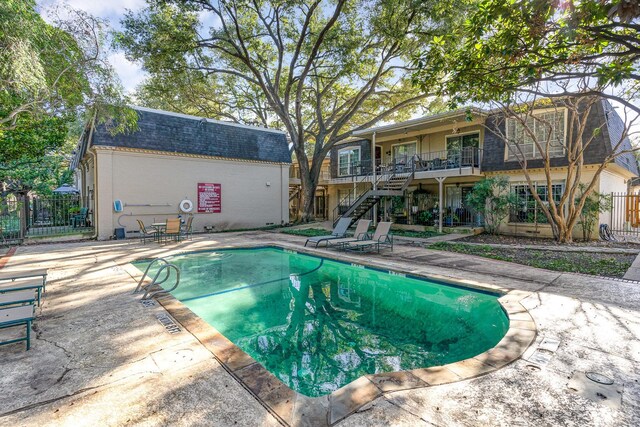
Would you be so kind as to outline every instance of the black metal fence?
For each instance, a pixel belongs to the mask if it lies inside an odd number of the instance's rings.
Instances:
[[[21,212],[22,212],[24,204],[15,197],[8,197],[4,199],[0,198],[0,245],[4,245],[18,243],[22,240]]]
[[[89,203],[78,195],[64,195],[53,197],[45,197],[31,196],[27,197],[11,196],[0,200],[0,244],[16,244],[27,238],[89,233],[93,232],[92,215],[92,210]]]
[[[601,218],[607,223],[614,234],[629,236],[640,236],[640,195],[636,194],[618,193],[611,193],[611,209],[608,213],[604,213]]]

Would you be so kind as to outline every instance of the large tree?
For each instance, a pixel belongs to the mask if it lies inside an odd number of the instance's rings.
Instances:
[[[191,109],[242,121],[282,127],[288,134],[301,171],[302,193],[302,220],[312,218],[314,197],[323,160],[333,145],[348,138],[352,131],[370,126],[380,121],[407,118],[416,108],[428,106],[428,94],[412,86],[410,56],[428,35],[448,28],[442,24],[444,12],[438,2],[423,2],[411,0],[334,1],[186,0],[149,1],[147,8],[137,14],[129,13],[123,21],[124,31],[119,38],[130,59],[141,61],[153,78],[142,90],[143,96],[153,93],[152,100],[182,109]],[[161,89],[176,76],[180,88]],[[182,94],[191,94],[187,104]]]
[[[104,37],[104,23],[83,12],[67,8],[50,10],[51,23],[47,23],[35,9],[35,2],[31,0],[6,0],[0,3],[0,165],[6,165],[17,160],[33,161],[59,148],[65,141],[69,127],[73,121],[92,116],[102,121],[118,118],[114,131],[130,127],[135,120],[130,109],[125,108],[120,86],[102,48]]]
[[[598,95],[618,102],[640,114],[640,106],[637,101],[640,89],[640,0],[587,0],[583,1],[511,0],[469,0],[472,12],[464,22],[449,33],[433,37],[415,57],[419,70],[415,79],[425,90],[436,89],[439,94],[447,96],[452,104],[474,101],[509,101],[517,91],[554,97]]]
[[[535,206],[527,206],[527,197],[520,201],[527,212],[538,209],[544,217],[543,221],[549,224],[556,240],[562,243],[572,242],[574,229],[581,219],[585,204],[591,203],[591,199],[598,186],[601,174],[617,157],[626,156],[633,158],[639,147],[629,145],[629,126],[638,120],[638,115],[618,117],[615,111],[601,105],[602,98],[598,96],[568,97],[551,100],[547,97],[541,98],[534,94],[520,94],[514,101],[494,103],[499,114],[494,115],[488,130],[498,136],[508,148],[509,158],[518,161]],[[611,146],[600,163],[586,173],[584,168],[588,163],[586,153],[592,150],[592,146],[603,143]],[[558,157],[565,157],[562,185],[558,185]],[[543,180],[536,178],[542,169]],[[596,112],[604,110],[604,116]],[[616,138],[610,140],[602,138]]]
[[[414,79],[426,90],[433,89],[453,105],[470,102],[493,103],[513,122],[518,122],[525,131],[517,141],[505,134],[498,135],[516,151],[520,142],[532,140],[542,158],[546,194],[550,196],[553,183],[550,171],[551,157],[546,150],[554,127],[534,114],[541,101],[553,99],[552,105],[560,106],[568,111],[569,123],[567,138],[562,147],[568,163],[564,190],[559,197],[560,203],[542,200],[530,176],[531,168],[524,154],[518,159],[534,199],[552,227],[555,237],[561,241],[569,241],[583,205],[593,192],[601,171],[617,157],[636,149],[626,146],[626,138],[630,136],[630,127],[640,113],[638,102],[640,87],[640,9],[638,0],[597,0],[552,2],[540,0],[471,0],[474,12],[451,33],[434,36],[416,56],[417,72]],[[585,191],[578,196],[577,188],[584,179],[580,174],[584,159],[583,152],[598,135],[603,123],[590,124],[595,133],[587,134],[587,119],[597,97],[606,98],[621,104],[624,129],[611,154],[607,156],[586,185]],[[534,128],[545,128],[549,132],[536,134]]]

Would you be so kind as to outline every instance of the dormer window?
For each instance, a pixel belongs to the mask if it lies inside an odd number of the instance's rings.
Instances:
[[[566,136],[566,109],[536,111],[527,117],[519,118],[508,118],[506,122],[507,151],[506,156],[508,161],[539,159],[543,158],[548,145],[548,157],[561,157],[565,156]]]

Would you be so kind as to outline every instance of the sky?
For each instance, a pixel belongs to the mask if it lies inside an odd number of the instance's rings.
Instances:
[[[67,4],[75,9],[83,10],[94,16],[108,21],[112,29],[120,29],[120,20],[127,10],[136,11],[142,9],[145,5],[145,0],[38,0],[37,3],[41,14],[45,20],[50,21],[47,10],[58,5]],[[127,60],[123,52],[110,52],[109,56],[109,60],[120,78],[126,92],[131,93],[135,90],[136,86],[142,82],[146,76],[140,65]]]
[[[47,14],[47,10],[58,5],[66,4],[75,9],[84,10],[92,15],[107,21],[113,30],[121,29],[120,20],[127,10],[138,11],[146,5],[146,0],[37,0],[39,11],[45,20],[50,20]],[[126,59],[123,52],[112,51],[109,55],[109,60],[120,78],[126,93],[131,94],[141,82],[145,79],[146,75],[141,66]],[[637,142],[640,137],[640,121],[636,121],[630,130],[634,134],[631,138]],[[201,16],[202,29],[217,25],[209,17]],[[613,102],[619,114],[623,115],[624,107]]]

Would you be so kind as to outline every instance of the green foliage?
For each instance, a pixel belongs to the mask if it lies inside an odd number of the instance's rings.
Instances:
[[[282,233],[287,234],[307,237],[311,237],[322,236],[331,234],[331,230],[317,228],[297,229],[291,228],[286,228],[281,230]]]
[[[485,232],[492,234],[497,234],[501,223],[509,213],[510,210],[517,202],[515,195],[510,192],[508,178],[504,176],[493,176],[495,177],[485,178],[475,184],[472,190],[468,195],[466,199],[467,205],[477,212],[483,215],[485,224]]]
[[[333,145],[349,137],[353,130],[368,127],[382,120],[401,120],[409,118],[416,110],[430,108],[428,96],[412,84],[411,56],[422,44],[428,35],[447,31],[445,8],[438,1],[394,0],[338,0],[334,2],[264,1],[221,1],[214,4],[197,0],[148,1],[148,7],[140,12],[127,14],[122,23],[124,31],[115,38],[130,59],[142,62],[151,77],[139,90],[138,97],[152,106],[248,123],[277,127],[287,131],[301,171],[303,220],[310,220],[313,212],[313,196],[322,162]]]
[[[442,235],[443,234],[432,230],[426,230],[420,231],[400,229],[394,229],[391,233],[395,236],[411,237],[420,238],[428,238]]]
[[[490,245],[472,245],[460,243],[439,242],[428,246],[429,249],[440,250],[478,256],[556,271],[567,272],[575,272],[600,276],[623,277],[635,258],[635,255],[586,252],[569,252],[546,250],[515,248],[494,247]]]
[[[609,211],[612,207],[612,196],[595,192],[594,192],[585,198],[585,200],[579,216],[579,223],[581,227],[583,235],[583,240],[587,241],[591,239],[594,228],[598,222],[599,216],[602,213]],[[580,189],[584,194],[585,189],[583,185]],[[581,194],[576,200],[576,204],[583,195]]]
[[[61,11],[64,19],[58,18],[57,10],[52,10],[53,24],[46,23],[37,12],[35,0],[6,0],[0,3],[0,165],[32,159],[41,158],[62,146],[74,121],[84,122],[95,116],[98,123],[111,121],[114,115],[120,117],[112,130],[120,131],[131,128],[135,122],[125,106],[126,102],[119,84],[102,48],[104,37],[104,23],[83,12],[67,8]]]
[[[449,94],[452,105],[468,101],[508,101],[515,91],[530,89],[538,83],[545,83],[532,90],[560,94],[600,93],[612,96],[611,88],[624,88],[615,95],[616,99],[638,112],[639,108],[630,101],[637,97],[640,87],[638,75],[639,64],[640,26],[638,22],[640,7],[637,1],[606,0],[591,0],[576,2],[551,2],[543,0],[471,0],[466,2],[472,10],[467,19],[447,34],[435,36],[415,58],[420,70],[416,75],[416,81],[426,89],[436,88],[442,94]]]
[[[7,163],[0,168],[0,183],[3,183],[3,188],[0,188],[0,194],[3,195],[32,192],[39,195],[48,196],[52,194],[52,190],[63,184],[67,184],[71,182],[71,172],[68,167],[69,165],[68,159],[71,145],[67,144],[65,149],[54,154],[50,154],[41,158],[24,158],[11,162]]]

